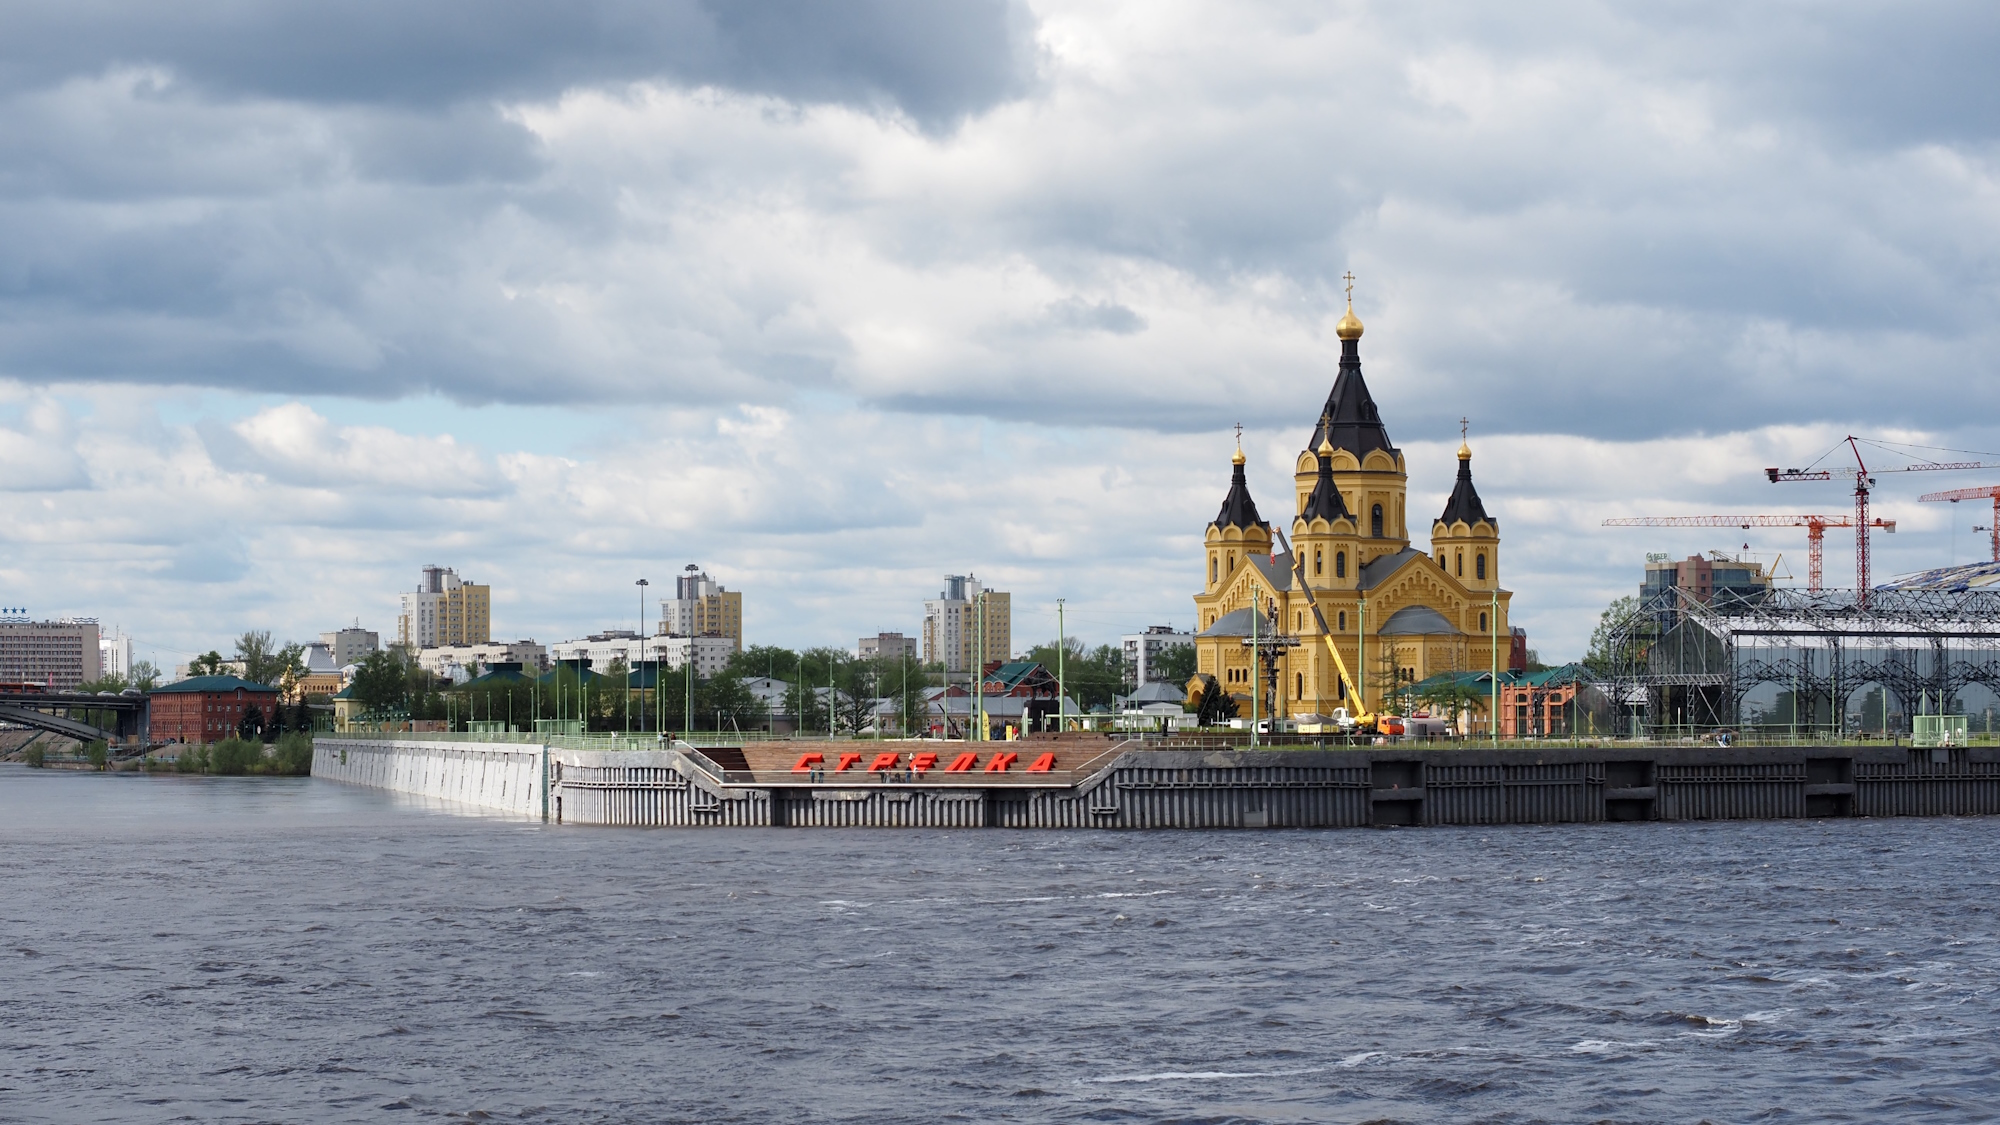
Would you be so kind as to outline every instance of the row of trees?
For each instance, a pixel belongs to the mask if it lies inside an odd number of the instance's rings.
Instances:
[[[913,660],[859,658],[835,648],[813,648],[799,652],[774,646],[754,646],[734,656],[719,674],[705,678],[682,670],[663,669],[658,683],[652,683],[653,668],[628,669],[621,660],[581,676],[573,664],[560,662],[550,675],[533,680],[490,681],[453,687],[438,680],[399,649],[373,653],[357,669],[351,692],[367,714],[453,721],[500,721],[525,729],[539,719],[580,720],[591,731],[743,729],[762,728],[773,706],[752,684],[764,678],[783,685],[775,694],[775,707],[806,732],[857,732],[875,721],[877,700],[886,697],[903,730],[924,726],[925,690],[942,679]]]

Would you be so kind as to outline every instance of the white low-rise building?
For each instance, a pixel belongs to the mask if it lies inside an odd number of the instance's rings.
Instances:
[[[696,676],[706,679],[722,674],[736,650],[736,642],[730,637],[658,635],[643,638],[628,630],[611,630],[584,638],[553,643],[548,647],[549,661],[588,660],[589,670],[602,675],[617,661],[630,668],[642,662],[663,662],[668,671],[680,671],[692,660]]]
[[[471,678],[474,667],[485,669],[501,663],[519,664],[524,671],[539,674],[550,666],[550,653],[546,647],[532,640],[520,640],[512,642],[487,642],[476,644],[428,647],[418,651],[418,663],[435,676],[458,682]]]

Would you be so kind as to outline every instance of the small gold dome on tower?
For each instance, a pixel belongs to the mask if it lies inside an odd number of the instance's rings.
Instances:
[[[1231,459],[1233,465],[1240,466],[1244,465],[1246,461],[1245,455],[1239,446],[1235,451]]]
[[[1469,448],[1469,444],[1462,440],[1462,443],[1457,453],[1458,458],[1463,461],[1471,458],[1471,451]]]
[[[1336,336],[1342,340],[1357,340],[1362,336],[1364,329],[1362,322],[1356,317],[1350,304],[1342,318],[1336,323]]]
[[[1335,451],[1335,447],[1331,444],[1329,436],[1323,436],[1322,441],[1316,451],[1319,456],[1330,458]]]

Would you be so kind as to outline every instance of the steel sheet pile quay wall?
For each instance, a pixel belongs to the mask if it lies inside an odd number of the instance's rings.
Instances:
[[[1297,751],[1155,751],[1130,753],[1118,759],[1093,790],[1092,823],[1102,827],[1139,828],[1228,828],[1298,826],[1358,826],[1368,824],[1373,772],[1364,755],[1347,752]]]
[[[1854,812],[1866,816],[1912,816],[1973,815],[2000,812],[2000,758],[1989,751],[1950,748],[1911,752],[1913,761],[1902,763],[1853,762]]]
[[[727,787],[679,751],[591,751],[551,750],[551,772],[554,796],[550,816],[561,823],[609,826],[688,826],[767,827],[773,825],[771,791],[747,786]]]
[[[1806,816],[1806,769],[1804,761],[1776,763],[1731,763],[1657,766],[1658,818],[1668,820],[1725,819],[1773,819],[1796,818]]]
[[[1605,766],[1600,760],[1477,765],[1426,763],[1424,789],[1425,824],[1484,824],[1590,822],[1604,820]]]
[[[2000,749],[1869,747],[1669,747],[1626,744],[1523,750],[1378,747],[1330,750],[1121,750],[1088,773],[981,778],[978,774],[896,771],[773,778],[768,771],[724,769],[715,758],[736,759],[720,750],[577,750],[551,746],[392,739],[319,739],[315,752],[315,776],[529,814],[543,813],[541,777],[548,770],[548,817],[561,823],[620,826],[1132,828],[1348,827],[1848,816],[2000,814]]]
[[[534,745],[405,740],[344,739],[322,736],[315,739],[312,775],[318,777],[528,815],[540,815],[542,800],[542,746]]]

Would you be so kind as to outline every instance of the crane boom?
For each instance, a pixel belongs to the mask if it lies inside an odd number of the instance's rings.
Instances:
[[[1965,500],[1991,498],[1995,515],[1986,529],[1991,533],[1993,562],[2000,563],[2000,486],[1981,486],[1972,488],[1927,493],[1919,497],[1919,502],[1948,502],[1955,503]]]
[[[1281,529],[1273,526],[1273,531],[1286,553],[1294,555],[1293,573],[1298,586],[1304,593],[1327,650],[1331,657],[1347,696],[1353,700],[1359,713],[1353,716],[1360,727],[1373,728],[1375,716],[1367,710],[1364,698],[1338,650],[1333,633],[1326,621],[1303,571],[1303,559],[1292,550]]]
[[[2000,464],[1980,461],[1962,462],[1926,462],[1886,469],[1870,470],[1866,465],[1859,446],[1863,440],[1849,434],[1844,440],[1855,460],[1855,468],[1805,470],[1768,468],[1764,471],[1772,483],[1796,481],[1828,481],[1836,476],[1854,481],[1855,516],[1851,525],[1856,528],[1856,598],[1858,606],[1864,609],[1868,606],[1870,579],[1870,527],[1874,526],[1868,516],[1871,489],[1878,473],[1928,471],[1946,471],[2000,468]],[[1996,533],[1995,542],[1996,559],[2000,559],[2000,533]],[[1996,505],[1996,515],[2000,517],[2000,505]]]
[[[1603,521],[1603,526],[1633,526],[1734,527],[1747,529],[1753,527],[1807,527],[1809,540],[1808,589],[1817,593],[1823,586],[1823,540],[1826,527],[1854,527],[1854,516],[1801,514],[1797,515],[1728,515],[1616,518]],[[1893,533],[1897,528],[1894,520],[1873,519],[1869,525]]]

